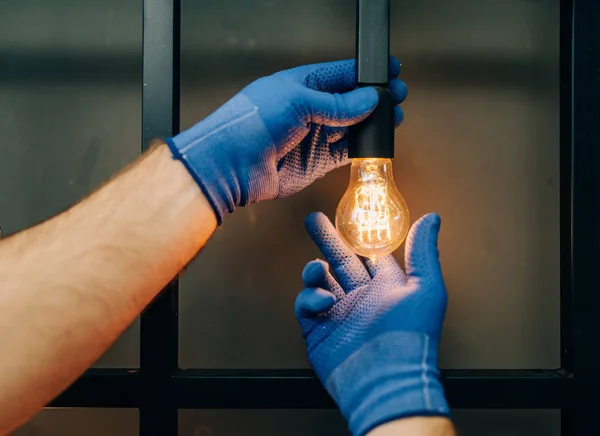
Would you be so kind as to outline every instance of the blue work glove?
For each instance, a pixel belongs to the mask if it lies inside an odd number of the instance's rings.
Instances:
[[[329,263],[318,260],[307,263],[302,276],[306,288],[297,297],[295,310],[306,341],[308,358],[317,375],[337,404],[348,422],[351,433],[355,436],[362,436],[380,424],[403,417],[436,415],[449,417],[449,410],[440,381],[437,366],[438,345],[446,308],[447,298],[438,257],[437,242],[440,220],[438,215],[432,214],[423,217],[413,225],[406,243],[406,274],[391,255],[377,259],[375,263],[357,256],[347,248],[326,216],[319,212],[307,216],[306,229]],[[336,278],[329,271],[330,266]]]
[[[191,128],[166,141],[174,157],[181,160],[204,193],[214,209],[219,225],[226,213],[232,212],[237,205],[243,206],[263,200],[287,197],[303,189],[332,170],[348,163],[346,135],[348,126],[363,120],[373,111],[378,101],[377,92],[371,88],[356,89],[355,61],[339,61],[299,67],[256,80],[208,117]],[[389,83],[396,105],[404,100],[407,93],[406,85],[398,79],[401,64],[393,57],[390,62]],[[402,109],[395,107],[395,124],[399,125],[403,118]]]

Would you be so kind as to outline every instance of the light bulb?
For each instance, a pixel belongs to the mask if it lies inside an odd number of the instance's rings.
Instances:
[[[352,161],[349,185],[337,208],[335,217],[336,227],[341,237],[348,246],[357,254],[374,260],[378,257],[384,256],[396,250],[402,243],[407,235],[409,227],[409,212],[406,204],[395,184],[393,176],[391,159],[377,158],[359,158]]]

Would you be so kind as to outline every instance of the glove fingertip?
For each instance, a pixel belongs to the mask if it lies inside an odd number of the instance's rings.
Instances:
[[[389,87],[393,97],[395,104],[399,104],[405,101],[408,95],[408,88],[404,82],[398,78],[394,78],[389,81]]]
[[[433,243],[437,243],[437,235],[439,231],[441,223],[441,219],[439,215],[435,213],[430,213],[423,216],[413,224],[408,236],[408,242],[413,242],[419,239],[427,239],[428,242]]]
[[[419,276],[428,274],[432,272],[430,269],[434,264],[439,266],[438,259],[438,236],[441,223],[441,217],[433,212],[422,217],[414,223],[409,233],[406,244],[406,256],[407,272],[411,275]]]
[[[430,213],[425,215],[422,219],[425,220],[429,221],[430,223],[431,228],[435,231],[436,237],[441,227],[441,217],[436,213]]]
[[[318,259],[311,261],[304,267],[302,274],[302,280],[305,286],[316,286],[324,282],[326,276],[329,271],[329,265],[325,261]]]
[[[321,218],[324,214],[321,212],[317,211],[311,213],[307,215],[304,222],[306,231],[310,234],[313,233]]]
[[[379,99],[377,91],[372,87],[362,87],[341,95],[344,101],[346,110],[345,116],[351,123],[360,121],[370,114],[377,106]]]
[[[395,126],[396,128],[400,126],[404,120],[404,112],[399,106],[395,106],[394,111],[394,118]]]
[[[309,214],[305,219],[305,228],[311,237],[313,237],[323,230],[324,226],[326,226],[329,220],[325,214],[321,212],[317,211]]]
[[[400,73],[401,69],[401,65],[399,60],[394,56],[390,56],[389,65],[389,76],[390,78],[397,77]]]

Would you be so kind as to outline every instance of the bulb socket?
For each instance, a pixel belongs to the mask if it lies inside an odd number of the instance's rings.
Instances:
[[[355,125],[349,127],[348,135],[349,145],[349,158],[394,158],[394,132],[395,128],[394,117],[394,103],[391,91],[386,87],[376,86],[373,88],[377,91],[379,98],[379,102],[373,113],[363,121]]]

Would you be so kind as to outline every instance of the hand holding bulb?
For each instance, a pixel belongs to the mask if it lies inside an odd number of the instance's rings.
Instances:
[[[371,86],[355,90],[357,81],[355,60],[349,60],[303,66],[279,72],[251,83],[209,117],[174,137],[165,139],[175,158],[180,159],[203,191],[213,207],[219,223],[238,206],[243,206],[264,200],[287,197],[300,191],[335,168],[348,164],[348,126],[363,120],[378,106],[379,95]],[[391,92],[393,124],[400,125],[404,116],[398,105],[405,99],[407,92],[406,85],[397,78],[401,65],[396,58],[386,60],[385,80]]]

